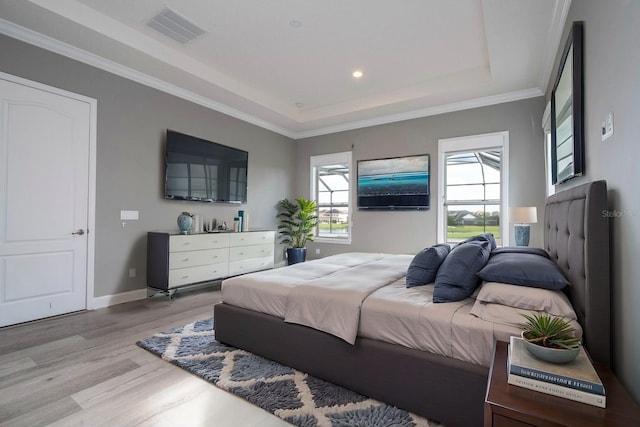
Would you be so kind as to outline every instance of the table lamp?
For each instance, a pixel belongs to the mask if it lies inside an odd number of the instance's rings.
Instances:
[[[515,207],[510,209],[510,219],[514,226],[515,246],[528,246],[530,239],[530,226],[529,224],[537,222],[537,211],[536,207]]]

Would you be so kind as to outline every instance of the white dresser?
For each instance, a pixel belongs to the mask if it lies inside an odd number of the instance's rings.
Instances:
[[[171,291],[182,286],[217,280],[237,275],[272,268],[274,264],[275,231],[251,231],[235,233],[207,233],[186,235],[157,232],[149,232],[147,238],[147,286],[161,290]]]

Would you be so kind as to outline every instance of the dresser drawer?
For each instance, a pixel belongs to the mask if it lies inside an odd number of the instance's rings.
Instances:
[[[229,275],[233,276],[266,269],[273,268],[274,263],[273,260],[273,256],[268,257],[260,258],[254,258],[245,260],[231,261],[229,263]]]
[[[176,252],[198,250],[218,248],[225,248],[229,246],[229,234],[223,233],[221,234],[212,233],[208,234],[188,235],[174,235],[170,236],[169,249],[170,252]]]
[[[275,232],[271,231],[266,231],[264,232],[247,232],[231,234],[229,235],[230,239],[229,243],[231,247],[238,246],[267,244],[274,245]]]
[[[229,250],[229,260],[231,261],[244,260],[254,258],[273,257],[274,253],[274,248],[273,244],[266,244],[262,245],[245,246],[231,247]]]
[[[223,263],[228,261],[228,248],[222,248],[220,249],[198,250],[194,251],[174,252],[170,253],[169,258],[169,269],[185,268],[190,267]]]
[[[223,278],[229,275],[228,272],[228,263],[219,263],[221,264],[216,264],[186,268],[176,269],[169,271],[169,288],[177,287],[178,286]]]

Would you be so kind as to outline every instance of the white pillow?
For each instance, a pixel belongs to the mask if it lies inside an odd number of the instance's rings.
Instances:
[[[563,317],[569,320],[574,320],[578,318],[571,304],[565,294],[561,291],[522,286],[493,282],[484,282],[476,298],[480,302],[497,304],[524,310],[543,311],[555,316]],[[525,319],[521,318],[517,323],[521,323]]]

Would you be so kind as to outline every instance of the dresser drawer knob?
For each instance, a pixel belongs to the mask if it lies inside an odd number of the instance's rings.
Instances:
[[[189,260],[189,258],[186,258],[181,261],[183,262],[188,262]]]
[[[189,277],[190,276],[186,275],[181,278],[183,279],[188,279]]]

